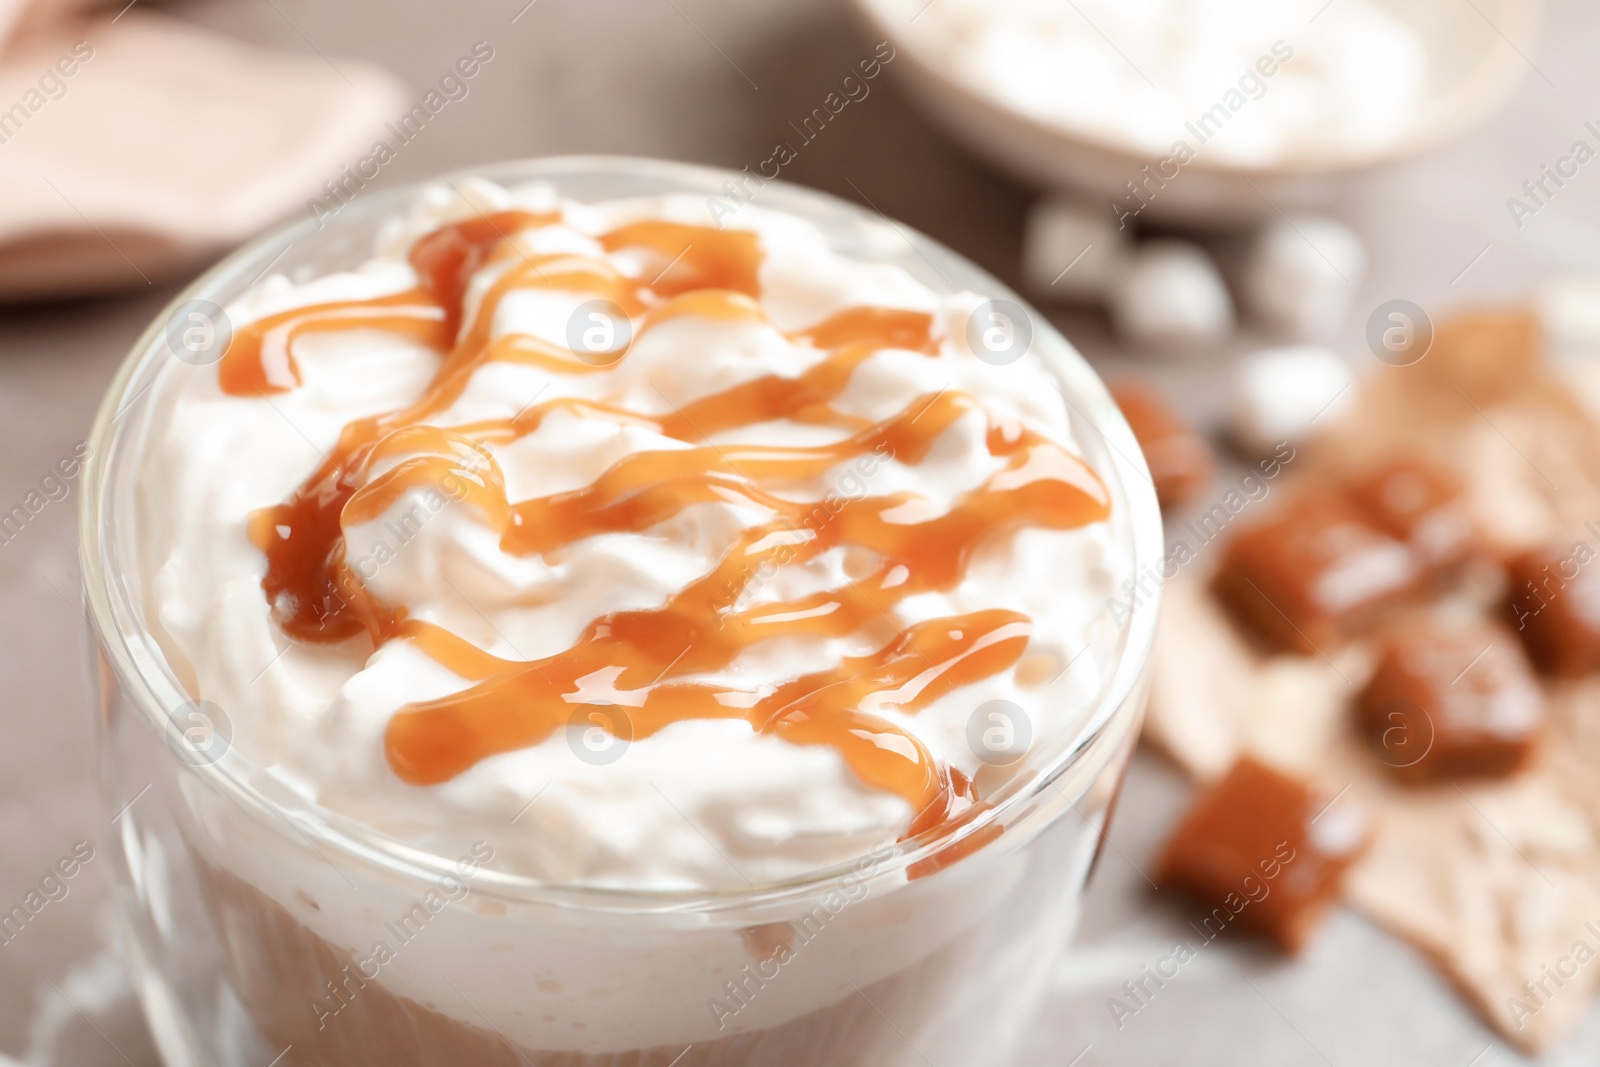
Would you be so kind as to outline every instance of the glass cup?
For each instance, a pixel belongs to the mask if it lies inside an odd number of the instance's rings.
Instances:
[[[1058,735],[1039,737],[974,816],[877,849],[857,861],[780,883],[711,891],[627,891],[551,884],[494,869],[492,841],[461,855],[432,855],[303,799],[231,745],[228,714],[189,692],[151,624],[149,576],[141,570],[139,443],[155,428],[145,394],[158,375],[193,372],[188,330],[213,326],[210,310],[234,301],[270,269],[297,279],[353,268],[370,255],[379,229],[416,194],[414,188],[365,195],[328,219],[290,224],[239,251],[184,290],[137,342],[96,417],[82,507],[82,563],[98,657],[99,764],[132,972],[157,1043],[170,1066],[529,1064],[569,1067],[829,1064],[881,1067],[1008,1062],[1070,936],[1142,715],[1156,612],[1151,601],[1115,622],[1104,612],[1087,646],[1103,679],[1099,695]],[[1058,378],[1080,446],[1112,495],[1112,539],[1133,575],[1157,563],[1164,546],[1155,496],[1133,435],[1090,367],[1044,319],[991,277],[936,242],[835,198],[773,181],[756,189],[757,204],[812,220],[845,255],[900,266],[937,291],[967,289],[991,298],[967,329],[974,345],[1029,343]],[[509,186],[537,180],[580,202],[678,192],[721,198],[733,172],[635,159],[579,157],[514,162],[472,172]]]

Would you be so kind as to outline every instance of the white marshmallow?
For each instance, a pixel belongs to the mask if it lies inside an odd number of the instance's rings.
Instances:
[[[1367,253],[1359,237],[1340,221],[1327,216],[1305,216],[1271,222],[1256,235],[1247,259],[1243,281],[1243,298],[1249,312],[1270,327],[1298,338],[1316,339],[1328,336],[1344,322],[1365,271]]]
[[[1133,253],[1127,269],[1118,273],[1110,294],[1112,316],[1119,331],[1130,342],[1162,346],[1191,345],[1222,338],[1234,327],[1233,304],[1220,274],[1210,257],[1197,245],[1177,240],[1157,240],[1140,245]]]
[[[1022,277],[1031,294],[1042,300],[1099,300],[1105,297],[1128,256],[1128,230],[1119,228],[1108,209],[1096,209],[1078,200],[1058,195],[1046,195],[1037,201],[1030,212],[1025,231],[1022,258]]]
[[[1561,358],[1584,357],[1591,360],[1600,355],[1600,276],[1580,276],[1554,279],[1540,286],[1535,301],[1535,307],[1548,350]]]
[[[1354,399],[1350,369],[1333,351],[1317,346],[1293,346],[1262,350],[1247,357],[1236,367],[1231,428],[1237,442],[1251,451],[1269,452],[1279,441],[1296,441],[1308,436],[1315,423],[1345,409]]]
[[[1553,366],[1568,390],[1596,421],[1600,421],[1600,276],[1577,276],[1551,279],[1538,288],[1534,304],[1545,346],[1545,351],[1554,357]]]

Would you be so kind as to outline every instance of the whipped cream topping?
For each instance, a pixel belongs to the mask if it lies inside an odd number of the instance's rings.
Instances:
[[[366,632],[302,641],[284,623],[297,605],[269,596],[262,516],[296,496],[355,422],[413,408],[435,387],[446,358],[431,326],[262,332],[260,382],[224,389],[229,364],[175,367],[154,385],[140,519],[153,629],[190,692],[227,713],[238,753],[292,790],[394,837],[450,857],[490,841],[498,868],[566,884],[646,889],[716,888],[779,880],[865,855],[911,831],[920,813],[909,792],[867,781],[836,745],[796,742],[735,717],[683,716],[620,741],[606,707],[644,719],[604,669],[577,679],[574,725],[488,751],[434,777],[396,771],[396,723],[486,685],[483,662],[530,677],[617,613],[657,611],[716,570],[737,540],[771,520],[772,512],[735,493],[712,493],[641,529],[598,529],[544,551],[508,552],[505,506],[583,492],[631,458],[714,449],[732,465],[835,444],[864,431],[788,416],[684,437],[661,430],[700,401],[765,377],[799,378],[829,356],[809,331],[852,308],[890,309],[928,317],[927,350],[878,345],[852,369],[830,406],[861,428],[927,409],[940,423],[920,456],[865,446],[783,482],[780,501],[837,511],[859,501],[895,498],[882,520],[907,526],[957,514],[964,499],[1016,476],[992,446],[996,425],[1075,455],[1069,407],[1036,354],[999,366],[975,356],[965,327],[980,295],[936,293],[899,268],[843,258],[808,221],[748,207],[736,219],[760,251],[755,314],[724,315],[729,302],[622,320],[591,317],[592,290],[558,281],[587,262],[641,287],[682,267],[635,247],[607,247],[605,235],[643,220],[710,227],[705,202],[681,196],[586,205],[560,200],[548,187],[433,186],[385,230],[375,257],[355,271],[296,281],[272,275],[227,310],[238,335],[297,308],[401,298],[422,281],[407,257],[419,239],[443,226],[515,210],[546,220],[508,233],[499,253],[466,272],[460,335],[481,329],[490,342],[569,352],[575,327],[633,338],[620,359],[483,361],[422,424],[434,437],[396,435],[368,457],[339,529],[349,598],[379,605],[399,635],[377,643]],[[1074,730],[1100,691],[1116,639],[1104,608],[1127,569],[1104,521],[1055,528],[1015,521],[974,542],[958,581],[888,601],[867,626],[840,633],[798,630],[743,645],[730,661],[694,670],[693,635],[686,635],[687,673],[670,662],[662,676],[733,705],[871,656],[941,620],[1008,612],[1025,619],[1015,654],[991,674],[957,678],[910,710],[881,690],[862,693],[863,710],[893,728],[875,743],[920,746],[972,802],[1012,772],[972,744],[974,715],[996,700],[1021,711],[1035,747]],[[852,591],[885,566],[881,552],[846,542],[746,576],[722,609],[747,613]],[[525,264],[544,264],[557,281],[526,288],[498,285]],[[436,461],[453,477],[407,481],[396,473]],[[514,423],[541,412],[529,433],[475,433],[473,427]],[[805,525],[771,535],[805,543]]]

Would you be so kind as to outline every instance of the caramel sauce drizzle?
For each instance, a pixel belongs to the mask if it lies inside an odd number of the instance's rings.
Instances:
[[[903,796],[917,811],[911,835],[968,812],[977,801],[972,781],[873,708],[915,713],[952,691],[1013,667],[1028,645],[1032,622],[1014,611],[990,610],[928,620],[896,633],[887,613],[907,596],[954,588],[983,541],[1027,525],[1068,530],[1107,518],[1108,492],[1085,462],[1022,425],[988,421],[986,444],[1003,468],[942,512],[911,493],[799,503],[780,492],[870,453],[917,465],[957,419],[985,413],[970,396],[953,390],[922,397],[876,425],[831,407],[863,360],[885,347],[937,355],[930,315],[906,310],[852,307],[793,337],[825,354],[797,377],[762,376],[658,415],[565,396],[537,404],[514,416],[445,428],[429,423],[461,396],[475,371],[489,362],[518,362],[565,374],[601,372],[565,347],[525,334],[490,335],[495,308],[520,288],[575,291],[612,300],[636,322],[638,337],[680,316],[767,322],[757,299],[762,252],[755,234],[647,220],[602,235],[600,245],[634,270],[574,254],[526,254],[510,237],[560,220],[559,216],[507,211],[441,227],[416,242],[409,255],[420,284],[394,297],[297,308],[238,329],[219,367],[223,391],[244,396],[286,391],[301,383],[292,351],[296,338],[333,331],[376,330],[405,335],[448,352],[427,391],[407,409],[350,422],[325,460],[288,501],[253,515],[250,536],[268,559],[263,588],[285,633],[309,642],[406,640],[472,684],[460,693],[403,707],[387,726],[386,755],[397,776],[414,785],[441,783],[493,755],[537,744],[564,727],[585,704],[618,705],[635,739],[686,719],[734,718],[795,744],[832,746],[863,784]],[[572,648],[531,662],[498,658],[445,629],[378,601],[345,563],[343,527],[376,520],[410,491],[442,487],[481,516],[510,555],[544,554],[598,533],[644,533],[699,502],[734,502],[764,511],[771,519],[743,531],[710,571],[654,609],[611,613],[593,621]],[[581,489],[513,503],[490,449],[535,432],[555,412],[651,429],[692,448],[629,454]],[[752,690],[690,679],[726,670],[751,645],[777,637],[837,637],[865,633],[883,642],[876,653],[843,659],[836,667]],[[765,566],[804,563],[837,546],[864,547],[883,561],[875,571],[840,588],[777,603],[739,606],[752,577]],[[846,436],[821,446],[711,445],[710,435],[783,419],[840,428]]]

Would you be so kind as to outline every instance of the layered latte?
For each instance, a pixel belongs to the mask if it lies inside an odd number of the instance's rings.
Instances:
[[[139,514],[151,630],[184,686],[228,717],[232,752],[260,796],[309,804],[434,862],[431,882],[360,870],[278,825],[198,815],[192,835],[233,984],[262,1034],[296,1063],[891,1063],[912,1055],[923,1023],[955,1011],[986,939],[1039,937],[1064,937],[1074,902],[1040,878],[1079,877],[1094,849],[1093,827],[1030,853],[1008,850],[998,825],[907,867],[898,846],[982,820],[988,800],[1030,764],[1029,753],[1072,734],[1103,692],[1118,633],[1104,612],[1130,568],[1111,533],[1112,494],[1075,444],[1073,405],[1036,352],[1005,349],[1007,321],[982,294],[936,290],[901,268],[841,254],[812,222],[750,204],[719,222],[703,199],[679,195],[578,204],[545,186],[460,181],[428,188],[385,227],[371,259],[348,273],[264,278],[225,311],[230,337],[215,363],[176,367],[153,386]]]

